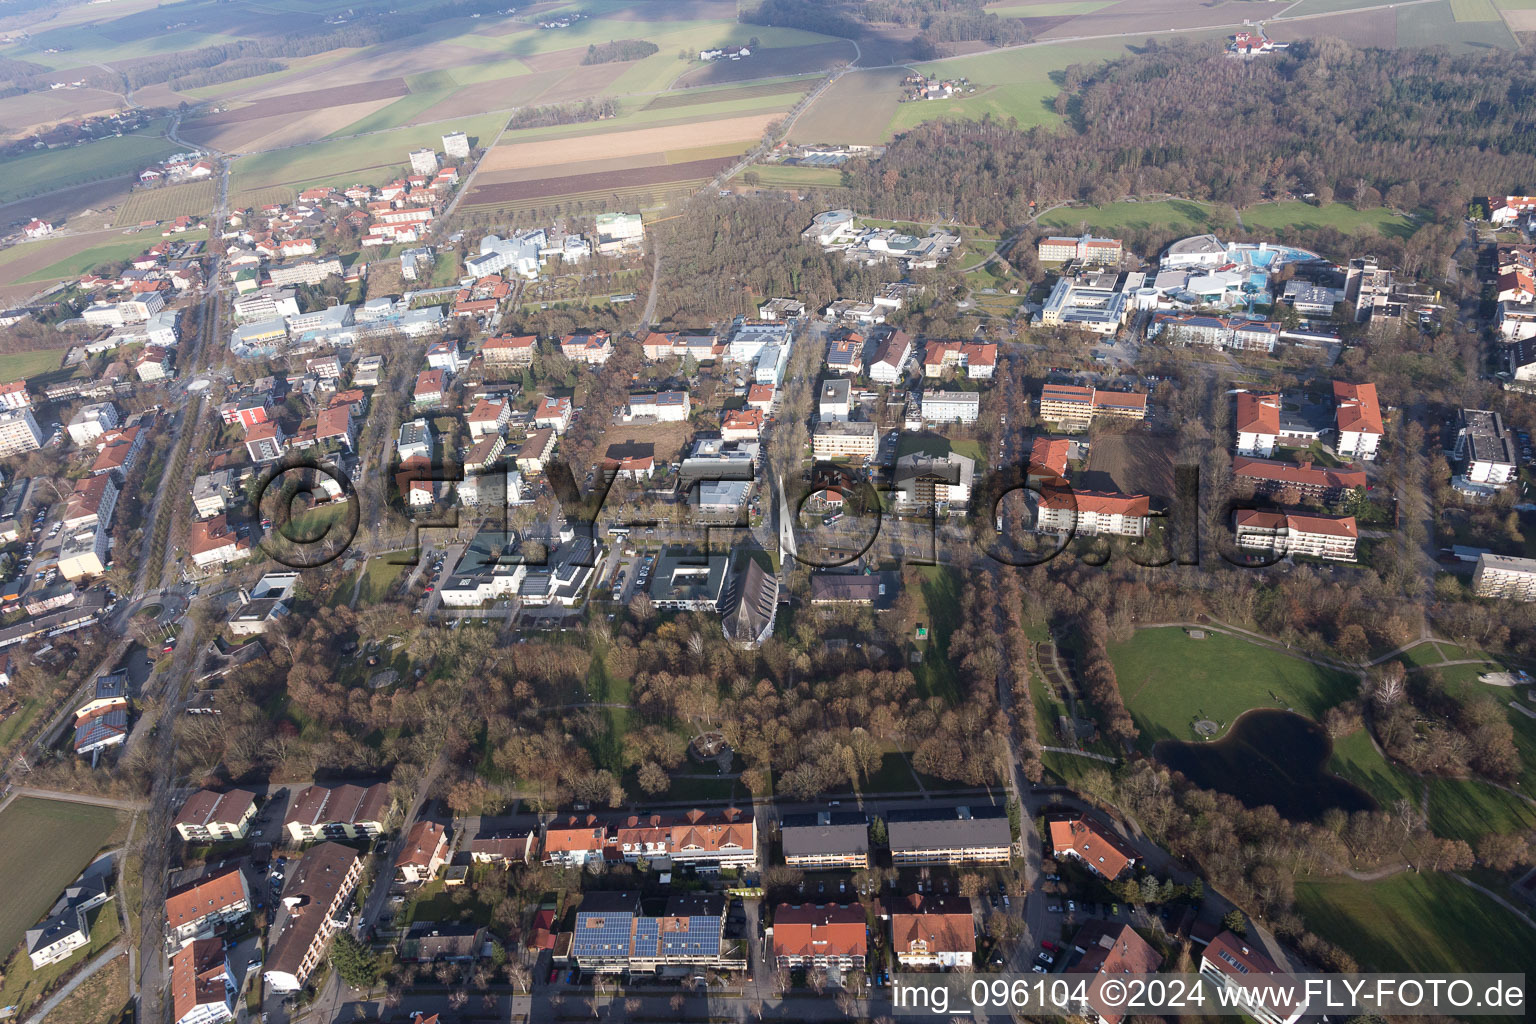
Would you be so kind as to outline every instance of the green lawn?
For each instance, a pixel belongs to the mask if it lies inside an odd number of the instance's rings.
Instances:
[[[923,661],[912,667],[921,697],[940,696],[952,705],[959,701],[959,686],[954,667],[947,656],[949,638],[959,621],[961,581],[958,571],[951,567],[935,565],[919,567],[918,571],[924,608],[922,622],[929,627],[929,638],[923,646]]]
[[[1521,971],[1528,970],[1532,933],[1523,922],[1482,895],[1446,875],[1407,872],[1370,883],[1349,880],[1297,881],[1296,904],[1311,930],[1348,950],[1358,959],[1362,971]]]
[[[400,576],[408,569],[407,565],[390,563],[389,556],[379,556],[369,560],[366,565],[358,599],[361,606],[366,606],[383,600],[389,589]]]
[[[938,77],[966,76],[977,89],[975,93],[946,100],[918,101],[898,105],[891,119],[888,134],[902,133],[923,122],[940,119],[978,119],[987,114],[1003,119],[1016,118],[1023,129],[1037,125],[1059,126],[1062,119],[1051,107],[1060,90],[1060,73],[1073,64],[1095,64],[1127,54],[1127,46],[1124,42],[1105,41],[1058,44],[1034,47],[1025,52],[986,53],[920,65],[919,71]]]
[[[1405,238],[1413,234],[1418,226],[1412,219],[1380,207],[1361,211],[1341,202],[1317,206],[1297,200],[1256,205],[1242,212],[1242,222],[1251,229],[1270,229],[1292,226],[1306,228],[1328,227],[1349,233],[1372,229],[1383,235]]]
[[[1429,823],[1432,831],[1443,837],[1463,839],[1473,843],[1488,832],[1508,833],[1536,829],[1536,809],[1516,795],[1477,780],[1460,780],[1434,778],[1429,780]]]
[[[91,939],[87,946],[77,951],[67,960],[35,971],[24,949],[18,946],[10,961],[5,965],[3,981],[0,985],[0,1005],[16,1007],[18,1012],[16,1019],[22,1019],[23,1012],[46,993],[61,977],[105,950],[121,937],[121,921],[115,901],[109,901],[87,913]]]
[[[1353,696],[1357,685],[1353,678],[1223,634],[1207,632],[1205,640],[1190,639],[1179,627],[1139,630],[1129,643],[1109,646],[1125,704],[1136,721],[1144,748],[1162,739],[1189,740],[1195,738],[1191,723],[1202,716],[1221,725],[1220,736],[1243,711],[1255,708],[1288,708],[1317,720],[1327,708]]]
[[[45,349],[0,355],[0,380],[9,381],[28,378],[58,369],[66,350],[56,349]]]
[[[1530,795],[1536,796],[1536,720],[1509,705],[1510,700],[1522,700],[1519,690],[1475,684],[1480,688],[1492,693],[1505,709],[1508,719],[1514,730],[1514,739],[1521,756],[1523,770],[1519,782],[1522,789]],[[1522,706],[1530,708],[1532,704],[1527,701]]]
[[[1416,807],[1419,803],[1419,783],[1413,776],[1389,762],[1375,749],[1367,732],[1363,728],[1349,736],[1334,741],[1331,758],[1327,765],[1329,771],[1365,790],[1382,808],[1391,809],[1399,799],[1407,799]]]
[[[750,168],[749,172],[756,175],[759,183],[764,186],[774,186],[790,188],[841,187],[843,172],[837,168],[805,167],[793,165],[757,165]]]
[[[106,139],[79,146],[32,152],[0,161],[0,203],[8,203],[46,192],[135,173],[148,165],[181,149],[156,132],[163,131],[165,122],[157,121],[145,127],[144,133]]]
[[[1092,231],[1117,231],[1134,228],[1159,228],[1200,233],[1207,231],[1211,223],[1209,205],[1189,200],[1169,200],[1153,202],[1119,202],[1100,207],[1074,207],[1055,210],[1040,216],[1038,223],[1043,227],[1052,227],[1075,231],[1083,226]]]
[[[8,880],[6,898],[0,901],[0,950],[8,951],[20,942],[26,929],[47,912],[64,887],[75,879],[103,846],[119,822],[119,813],[107,808],[31,798],[16,799],[0,816],[0,870]]]

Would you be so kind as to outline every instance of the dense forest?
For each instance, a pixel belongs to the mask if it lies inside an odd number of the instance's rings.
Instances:
[[[581,123],[614,117],[619,113],[620,105],[614,98],[595,101],[589,99],[578,103],[519,108],[508,120],[507,129],[512,130]]]
[[[1536,54],[1496,52],[1454,56],[1442,51],[1357,50],[1333,39],[1295,43],[1285,54],[1261,61],[1231,61],[1215,45],[1163,46],[1148,42],[1145,52],[1096,68],[1071,66],[1053,108],[1068,119],[1071,130],[1037,127],[1024,132],[1002,121],[938,122],[919,127],[896,141],[881,160],[854,170],[852,206],[885,217],[921,220],[943,215],[964,223],[1000,228],[1026,220],[1031,202],[1043,207],[1074,199],[1099,205],[1127,196],[1164,193],[1227,202],[1242,210],[1270,192],[1313,192],[1322,200],[1345,199],[1362,206],[1428,207],[1440,220],[1457,221],[1474,195],[1517,193],[1536,179]]]
[[[625,39],[606,43],[601,45],[591,44],[581,63],[587,65],[639,60],[658,52],[659,48],[656,44],[645,40]]]

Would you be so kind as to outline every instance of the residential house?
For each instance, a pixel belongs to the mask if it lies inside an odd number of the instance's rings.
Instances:
[[[542,855],[543,863],[568,867],[583,867],[589,860],[601,860],[610,843],[608,826],[593,815],[580,816],[572,815],[549,823],[545,830]]]
[[[325,445],[333,445],[351,451],[355,443],[355,439],[351,405],[331,406],[318,413],[315,431],[316,442]]]
[[[422,820],[415,823],[406,834],[402,847],[394,862],[396,880],[409,884],[414,884],[432,881],[441,867],[445,864],[449,850],[448,833],[445,826],[436,822]]]
[[[27,930],[24,937],[27,951],[34,971],[65,961],[90,943],[90,927],[88,915],[80,906],[67,906],[62,910],[53,914],[39,924]]]
[[[1061,439],[1036,438],[1032,443],[1026,475],[1026,484],[1033,488],[1065,481],[1071,448],[1071,442]]]
[[[469,842],[468,849],[472,861],[476,863],[528,863],[535,845],[536,831],[480,834]]]
[[[1110,881],[1117,879],[1139,859],[1133,848],[1106,824],[1092,816],[1076,816],[1068,818],[1053,820],[1048,825],[1054,856],[1058,858],[1069,857],[1076,858],[1097,874]]]
[[[493,369],[500,371],[530,366],[533,362],[537,347],[537,340],[535,335],[517,336],[499,335],[488,339],[482,344],[481,357],[488,373]]]
[[[1105,997],[1105,988],[1094,981],[1115,976],[1153,974],[1162,965],[1162,957],[1129,925],[1092,919],[1082,926],[1073,940],[1073,947],[1083,956],[1065,972],[1071,976],[1089,976],[1085,998],[1070,1008],[1092,1024],[1119,1024],[1126,1015],[1124,1002]]]
[[[524,474],[533,475],[542,474],[548,461],[553,457],[557,434],[551,427],[530,432],[518,450],[515,462],[518,470]]]
[[[925,347],[923,364],[925,377],[939,377],[947,369],[961,368],[970,379],[991,379],[994,375],[997,362],[997,345],[992,343],[944,343],[930,342]]]
[[[723,416],[721,422],[721,438],[725,441],[758,441],[764,425],[765,417],[762,411],[754,409],[728,411]]]
[[[826,364],[829,372],[849,376],[857,376],[863,372],[863,361],[864,339],[855,333],[844,337],[833,339],[830,343],[826,359]]]
[[[470,434],[473,438],[479,439],[492,434],[502,434],[511,418],[511,404],[503,398],[486,398],[479,400],[467,418],[467,422]]]
[[[229,526],[225,515],[221,514],[211,519],[194,523],[186,546],[196,567],[204,569],[236,561],[247,556],[250,550],[249,542],[235,533]]]
[[[276,421],[266,421],[258,424],[248,430],[244,442],[252,462],[260,464],[275,461],[281,458],[287,446],[288,439]]]
[[[685,422],[691,414],[691,401],[687,391],[665,391],[667,392],[630,394],[623,415],[624,421],[643,420],[652,420],[656,422]]]
[[[460,352],[456,341],[449,339],[433,343],[427,350],[427,364],[429,368],[443,371],[450,375],[459,373],[467,361]]]

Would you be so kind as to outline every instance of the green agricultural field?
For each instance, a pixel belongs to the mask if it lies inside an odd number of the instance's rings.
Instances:
[[[1091,13],[1113,4],[1117,0],[1062,0],[1058,2],[1010,4],[987,9],[989,13],[1005,18],[1020,18],[1075,16]]]
[[[1074,207],[1058,209],[1042,215],[1038,221],[1041,226],[1076,231],[1083,225],[1092,231],[1112,232],[1140,228],[1158,228],[1186,231],[1192,234],[1202,233],[1210,229],[1212,207],[1190,200],[1170,200],[1151,202],[1119,202],[1100,207]]]
[[[119,227],[130,227],[149,221],[170,221],[181,215],[207,216],[212,212],[215,200],[216,182],[210,180],[134,191],[119,208],[113,223]]]
[[[1131,642],[1110,645],[1109,654],[1114,662],[1123,699],[1141,734],[1140,741],[1145,748],[1162,739],[1188,740],[1194,738],[1192,722],[1201,717],[1220,723],[1222,734],[1242,712],[1255,708],[1288,708],[1317,720],[1329,708],[1353,696],[1357,687],[1354,678],[1234,637],[1207,631],[1205,639],[1192,639],[1179,627],[1138,630]]]
[[[22,940],[24,931],[49,909],[65,885],[73,881],[107,843],[120,822],[120,813],[107,808],[21,797],[0,813],[0,869],[9,880],[7,897],[0,901],[0,949],[9,950]]]
[[[1476,840],[1489,832],[1510,833],[1536,829],[1536,808],[1519,796],[1478,780],[1460,780],[1434,778],[1429,780],[1429,823],[1433,832],[1444,837],[1462,839],[1475,844]]]
[[[1522,971],[1528,968],[1531,932],[1516,916],[1447,875],[1405,872],[1373,883],[1344,880],[1296,882],[1296,904],[1311,930],[1348,950],[1357,958],[1363,971]]]
[[[0,379],[6,382],[29,378],[58,369],[66,352],[66,349],[45,349],[0,355]],[[0,726],[0,735],[3,735],[4,726]]]
[[[1451,7],[1454,20],[1458,22],[1479,22],[1500,20],[1498,12],[1490,0],[1451,0]]]
[[[342,186],[354,183],[382,183],[396,176],[408,166],[407,155],[411,149],[440,143],[443,126],[439,124],[397,129],[359,138],[326,141],[243,157],[235,162],[230,191],[241,194],[278,185],[307,186],[322,184]],[[454,125],[483,146],[494,139],[504,123],[503,116],[492,114],[454,120]]]
[[[145,134],[132,134],[71,147],[29,153],[0,161],[0,203],[9,203],[42,193],[136,173],[144,167],[183,149],[155,132],[163,129],[164,122],[157,122],[145,128]]]
[[[125,237],[84,250],[34,271],[20,279],[18,283],[38,283],[76,277],[102,264],[114,262],[138,255],[158,241],[158,235],[138,234]],[[185,233],[177,237],[182,240],[207,239],[206,230]]]
[[[366,116],[331,133],[325,138],[341,138],[391,129],[410,124],[424,111],[448,97],[457,87],[447,87],[411,93]]]
[[[1518,49],[1518,43],[1503,20],[1463,20],[1454,13],[1450,0],[1439,3],[1400,7],[1397,11],[1397,46],[1403,48],[1437,46],[1448,46],[1454,51],[1467,52],[1489,48]]]
[[[1251,229],[1291,227],[1314,228],[1329,227],[1347,234],[1369,229],[1387,236],[1402,238],[1410,237],[1418,227],[1413,219],[1383,208],[1375,208],[1359,211],[1346,204],[1334,203],[1319,207],[1300,201],[1286,201],[1255,206],[1241,212],[1243,223]]]

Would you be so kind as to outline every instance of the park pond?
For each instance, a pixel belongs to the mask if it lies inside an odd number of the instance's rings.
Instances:
[[[1331,741],[1320,727],[1302,715],[1280,710],[1253,710],[1241,716],[1224,739],[1208,742],[1161,741],[1154,746],[1154,758],[1199,786],[1229,794],[1251,808],[1272,804],[1281,816],[1293,820],[1317,820],[1332,807],[1348,812],[1374,809],[1377,805],[1365,791],[1325,770],[1331,751]]]

